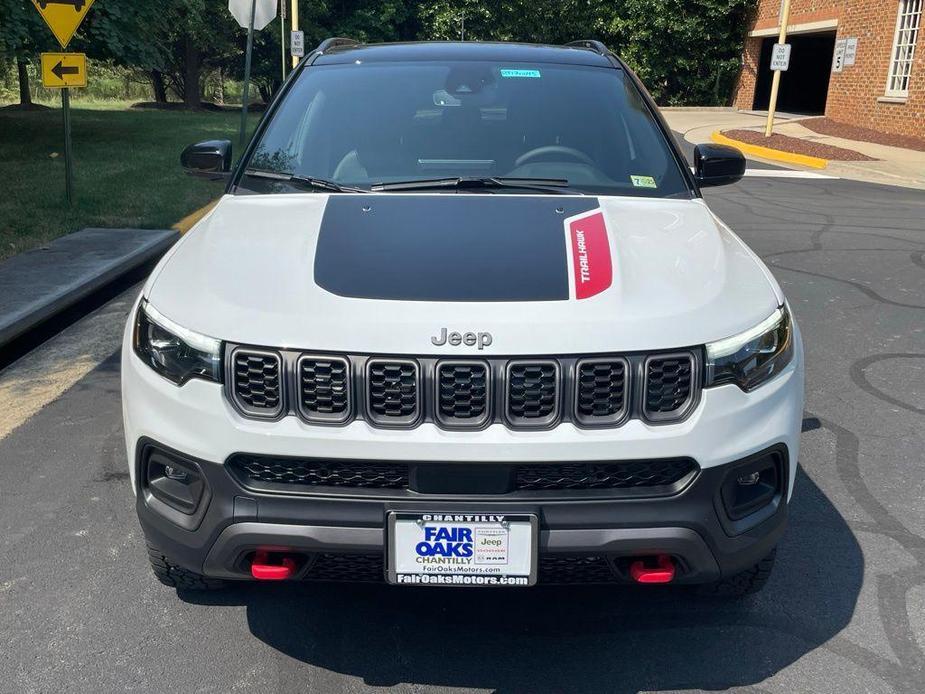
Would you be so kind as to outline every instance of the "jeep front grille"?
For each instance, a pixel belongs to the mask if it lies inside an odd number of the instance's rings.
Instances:
[[[407,360],[391,360],[371,359],[367,364],[366,376],[367,380],[367,401],[368,413],[373,422],[383,425],[409,425],[417,422],[420,414],[420,377],[417,363]]]
[[[670,424],[685,419],[699,402],[702,385],[702,355],[697,349],[662,353],[519,359],[363,356],[351,354],[316,354],[294,350],[274,350],[232,344],[227,346],[225,394],[244,417],[275,420],[289,414],[315,425],[346,426],[359,419],[374,427],[411,428],[429,422],[445,429],[478,430],[496,424],[512,429],[549,429],[566,422],[582,428],[614,428],[632,419],[641,419],[652,425]]]
[[[280,355],[272,352],[238,349],[233,352],[231,360],[231,385],[233,399],[244,413],[256,417],[276,417],[282,412],[282,364]]]
[[[629,367],[625,359],[616,360],[584,360],[578,363],[576,371],[576,418],[581,423],[589,425],[603,425],[618,422],[628,413],[628,391],[627,384]]]
[[[347,421],[351,413],[350,384],[349,380],[350,366],[346,359],[304,356],[298,360],[299,409],[302,416],[308,421],[331,422],[335,423]]]
[[[435,402],[437,420],[448,426],[460,426],[477,427],[487,423],[489,416],[489,365],[483,362],[440,362],[437,367]]]
[[[508,364],[507,373],[507,384],[506,413],[510,423],[515,425],[544,427],[552,424],[558,418],[560,393],[559,388],[559,367],[557,362],[551,361],[516,361]]]
[[[663,356],[651,357],[645,362],[645,391],[643,409],[645,417],[654,421],[679,418],[684,415],[692,401],[695,386],[694,379],[694,358],[689,352]]]

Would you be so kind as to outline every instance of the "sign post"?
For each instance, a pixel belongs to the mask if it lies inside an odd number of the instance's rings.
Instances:
[[[299,13],[298,0],[291,0],[291,7],[292,23],[291,28],[292,32],[299,32],[300,29],[299,24]],[[291,63],[293,70],[297,67],[301,58],[293,54]]]
[[[70,88],[86,87],[87,81],[86,58],[85,54],[57,53],[43,53],[42,58],[42,75],[44,88],[61,89],[64,137],[65,181],[66,197],[69,204],[73,204],[74,197],[70,107]],[[34,6],[49,27],[63,49],[68,45],[93,4],[94,0],[31,0]]]
[[[782,70],[775,70],[772,80],[772,85],[765,134],[766,137],[770,137],[773,131],[774,119]],[[783,0],[781,15],[781,22],[778,45],[786,45],[787,31],[789,21],[791,0]],[[789,66],[789,51],[788,49],[787,61]]]
[[[228,8],[231,13],[241,26],[248,29],[243,90],[241,125],[240,130],[240,141],[242,148],[245,144],[249,93],[249,86],[251,70],[254,31],[263,29],[277,17],[278,0],[229,0]]]

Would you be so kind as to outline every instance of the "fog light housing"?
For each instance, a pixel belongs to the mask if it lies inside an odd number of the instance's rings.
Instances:
[[[180,454],[152,444],[141,445],[141,461],[138,478],[139,492],[147,506],[178,525],[187,529],[195,529],[200,523],[210,499],[210,493],[200,464]]]
[[[784,486],[784,475],[783,456],[779,450],[773,450],[754,457],[734,466],[726,476],[721,488],[721,496],[724,509],[729,519],[733,521],[740,521],[772,505],[775,500],[779,500]]]

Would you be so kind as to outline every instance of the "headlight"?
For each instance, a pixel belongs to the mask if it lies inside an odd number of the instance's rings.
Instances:
[[[738,335],[706,345],[707,363],[706,387],[727,383],[734,383],[747,392],[763,384],[784,369],[793,357],[793,341],[791,317],[786,306],[781,306],[767,319],[752,329]]]
[[[137,311],[134,334],[134,348],[139,357],[158,373],[178,385],[182,385],[192,378],[200,378],[221,383],[221,344],[219,340],[196,333],[180,326],[166,318],[144,300]]]

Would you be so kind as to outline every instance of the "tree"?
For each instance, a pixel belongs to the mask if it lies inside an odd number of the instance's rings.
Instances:
[[[0,53],[12,62],[16,62],[21,107],[28,108],[32,106],[32,102],[29,81],[28,66],[39,52],[56,49],[57,43],[41,17],[28,0],[0,0]]]

